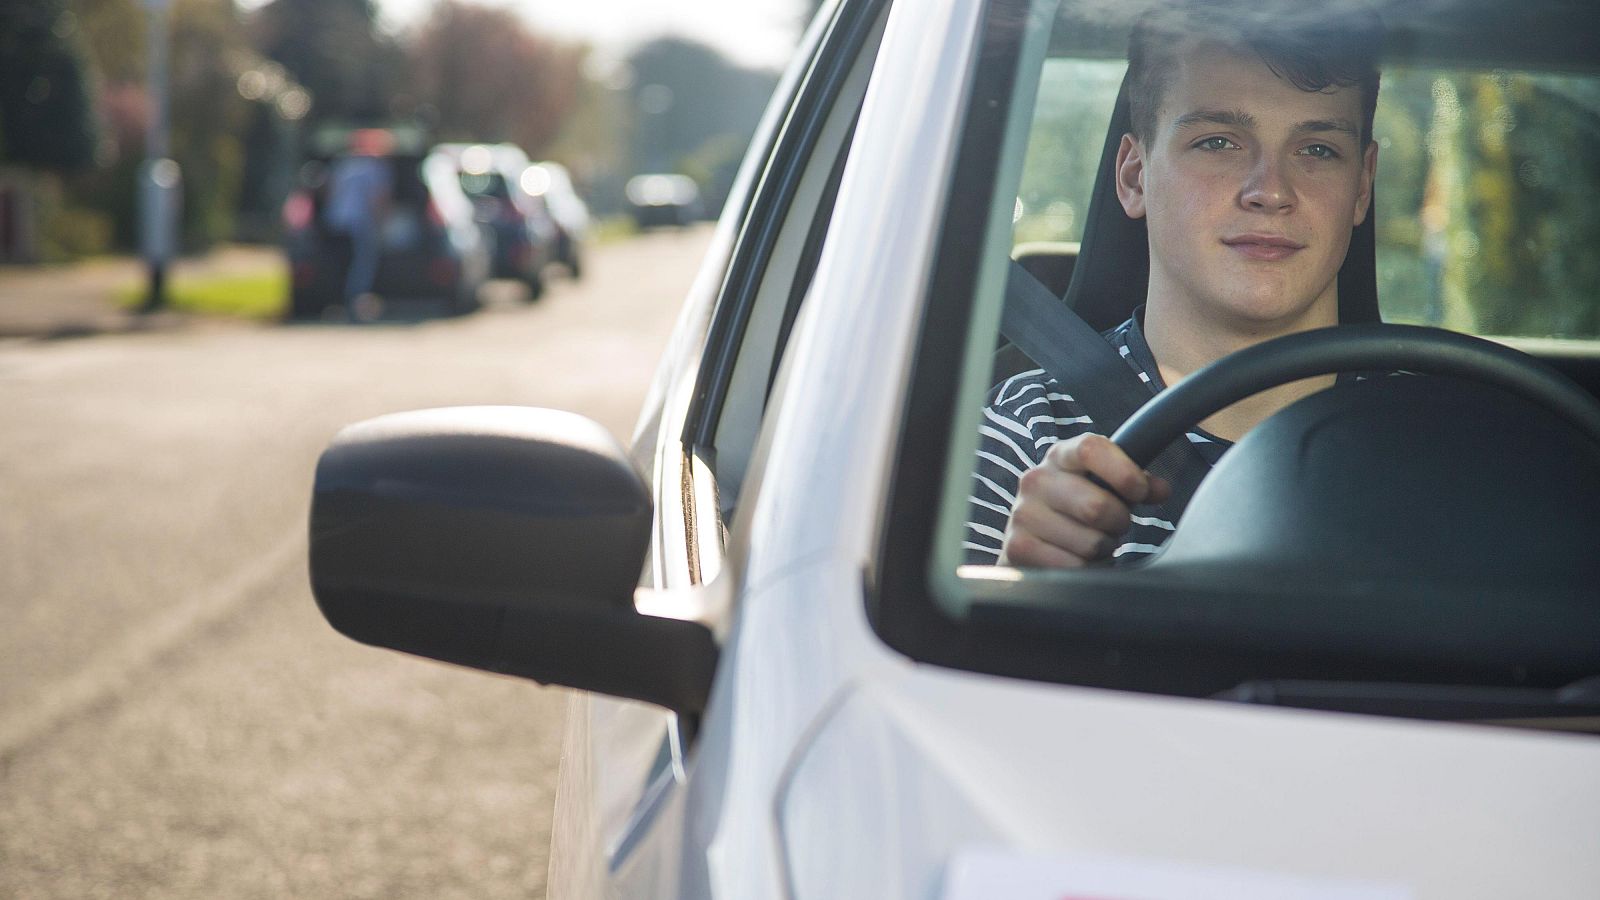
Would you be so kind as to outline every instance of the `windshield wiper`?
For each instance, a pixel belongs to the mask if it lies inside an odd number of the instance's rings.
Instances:
[[[1435,720],[1463,721],[1600,732],[1600,676],[1592,676],[1555,689],[1381,682],[1289,680],[1251,680],[1214,695],[1215,699],[1256,704]]]

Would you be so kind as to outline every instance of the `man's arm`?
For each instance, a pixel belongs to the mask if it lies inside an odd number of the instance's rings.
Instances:
[[[1010,378],[992,391],[980,427],[980,442],[972,480],[964,550],[968,563],[1069,567],[1109,556],[1118,545],[1114,539],[1128,530],[1131,516],[1124,499],[1136,503],[1164,501],[1171,491],[1164,481],[1150,478],[1106,438],[1089,432],[1095,425],[1075,400],[1041,369]],[[1119,498],[1087,477],[1091,473],[1123,495]]]

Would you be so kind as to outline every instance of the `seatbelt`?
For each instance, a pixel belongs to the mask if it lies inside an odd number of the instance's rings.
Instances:
[[[1153,396],[1150,389],[1110,343],[1094,330],[1021,265],[1011,261],[1000,328],[1003,336],[1050,374],[1092,419],[1092,430],[1108,437]],[[1166,447],[1147,469],[1170,482],[1174,491],[1166,507],[1180,516],[1210,466],[1185,437]]]

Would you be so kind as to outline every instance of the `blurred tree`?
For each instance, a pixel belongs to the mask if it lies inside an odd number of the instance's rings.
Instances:
[[[1600,120],[1600,85],[1585,77],[1508,72],[1474,73],[1399,68],[1386,72],[1376,130],[1381,146],[1377,197],[1380,293],[1387,313],[1398,318],[1489,334],[1592,337],[1600,334],[1600,304],[1591,287],[1600,276],[1600,259],[1591,250],[1600,239],[1600,212],[1571,186],[1590,183],[1600,168],[1600,151],[1592,137]]]
[[[105,222],[76,214],[62,205],[62,174],[87,169],[94,161],[98,138],[92,99],[92,77],[83,49],[76,16],[59,0],[0,0],[0,261],[33,261],[60,258],[65,249],[104,240]]]
[[[255,12],[252,22],[253,44],[263,55],[281,64],[295,81],[304,86],[313,98],[308,117],[309,124],[387,124],[397,117],[409,117],[412,111],[409,75],[403,50],[377,28],[374,0],[272,0]]]
[[[244,154],[242,136],[249,112],[248,104],[238,90],[239,74],[253,56],[242,22],[237,18],[233,0],[174,0],[171,15],[170,106],[173,157],[182,165],[184,181],[182,243],[193,250],[232,235]]]
[[[442,0],[417,33],[411,51],[419,99],[436,111],[435,132],[440,140],[514,142],[536,157],[542,154],[572,114],[579,99],[584,49],[537,36],[513,11],[450,0]]]
[[[91,81],[78,30],[77,18],[61,0],[0,0],[0,161],[59,171],[80,170],[93,164],[97,138],[90,87]]]
[[[103,84],[144,83],[148,61],[148,47],[145,38],[148,17],[141,0],[69,0],[69,7],[75,15],[79,32],[82,36],[98,80]]]
[[[557,136],[539,155],[562,163],[569,171],[595,214],[603,216],[621,212],[624,208],[623,187],[630,164],[632,108],[625,71],[601,66],[593,55],[586,55],[583,76],[580,81],[574,110]]]
[[[706,45],[678,37],[664,37],[642,45],[627,60],[632,75],[631,96],[635,117],[633,156],[636,171],[673,171],[706,180],[701,185],[708,212],[717,212],[727,194],[744,151],[778,79],[773,72],[740,68]]]
[[[277,150],[276,170],[293,169],[280,139],[277,145],[247,128],[252,119],[263,114],[282,127],[304,113],[308,97],[283,71],[250,49],[247,30],[231,0],[173,0],[170,15],[169,92],[172,152],[184,171],[182,240],[185,248],[196,249],[235,235],[246,159]],[[146,16],[141,0],[70,0],[99,87],[97,109],[104,131],[94,168],[67,180],[64,201],[68,209],[102,218],[106,235],[118,246],[131,249],[137,242],[136,174],[145,152],[145,134],[153,112],[146,90]],[[85,245],[80,251],[100,249]]]

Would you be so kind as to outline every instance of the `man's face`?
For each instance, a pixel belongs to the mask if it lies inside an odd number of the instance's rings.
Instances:
[[[1151,301],[1190,304],[1189,313],[1224,319],[1236,327],[1263,330],[1333,316],[1337,306],[1336,276],[1346,254],[1352,230],[1368,214],[1376,146],[1361,146],[1361,91],[1355,87],[1308,93],[1277,77],[1258,57],[1212,44],[1201,44],[1184,54],[1161,99],[1155,132],[1141,142],[1125,136],[1118,164],[1118,193],[1129,216],[1147,218],[1151,260]]]

